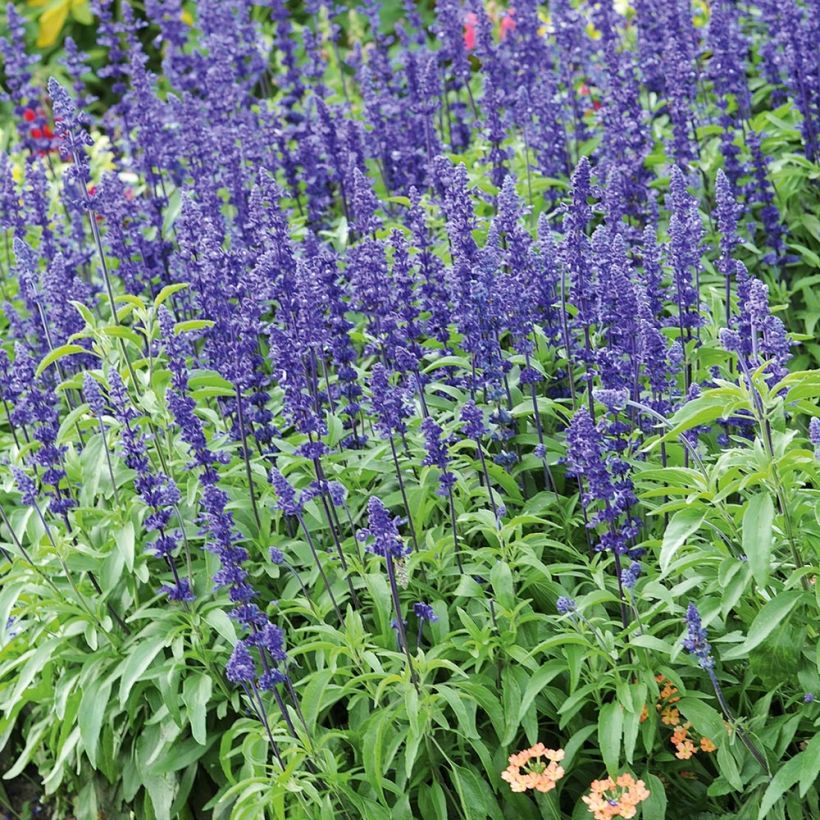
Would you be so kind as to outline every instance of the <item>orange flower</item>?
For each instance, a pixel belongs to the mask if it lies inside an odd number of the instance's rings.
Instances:
[[[661,711],[661,721],[664,725],[673,726],[678,726],[680,723],[680,715],[678,709],[670,706],[665,706]]]
[[[681,698],[677,697],[673,697],[678,691],[676,687],[671,682],[667,681],[660,693],[659,697],[663,700],[668,701],[668,703],[675,703]]]
[[[709,738],[705,737],[701,737],[700,743],[700,747],[702,751],[709,753],[716,751],[716,746]]]
[[[692,726],[689,722],[676,728],[670,740],[677,750],[675,756],[679,759],[684,760],[688,760],[696,753],[697,749],[692,741],[688,736],[688,729]]]
[[[648,713],[648,708],[646,704],[644,704],[641,711],[640,720],[641,723],[645,722],[648,718],[649,712]]]
[[[610,778],[598,781],[593,781],[590,787],[590,794],[582,798],[589,810],[594,816],[595,820],[609,820],[614,817],[631,818],[635,817],[638,804],[648,798],[650,794],[642,780],[635,780],[631,774],[623,773],[614,781]]]
[[[555,788],[556,782],[564,776],[564,769],[558,765],[563,758],[565,753],[563,749],[556,750],[548,749],[541,742],[528,749],[509,756],[509,766],[501,775],[502,779],[508,782],[513,792],[523,792],[529,789],[533,789],[542,792],[548,792]]]

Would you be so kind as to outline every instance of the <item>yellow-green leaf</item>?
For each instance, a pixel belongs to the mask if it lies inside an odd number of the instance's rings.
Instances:
[[[51,5],[40,15],[38,34],[36,45],[40,48],[48,48],[56,43],[61,32],[70,10],[71,0],[59,0],[58,2]]]

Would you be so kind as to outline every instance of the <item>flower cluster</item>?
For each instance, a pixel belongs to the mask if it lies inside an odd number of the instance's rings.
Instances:
[[[555,750],[546,748],[543,743],[538,743],[530,748],[509,756],[509,766],[501,774],[502,779],[509,783],[512,792],[523,792],[530,789],[544,793],[548,792],[554,789],[557,783],[564,775],[564,769],[559,765],[565,755],[564,749]]]
[[[714,660],[711,653],[711,647],[707,639],[707,633],[702,623],[700,614],[695,604],[690,602],[688,606],[686,615],[687,635],[683,642],[684,648],[696,657],[701,667],[710,672],[714,667]]]
[[[655,707],[660,716],[661,724],[674,728],[670,740],[676,751],[675,757],[683,760],[691,758],[698,750],[705,752],[712,752],[716,750],[715,744],[708,738],[704,736],[698,740],[690,722],[682,722],[679,710],[675,705],[680,699],[677,687],[661,674],[657,674],[656,681],[661,687]],[[645,705],[641,715],[641,723],[648,719],[648,711]]]
[[[583,802],[587,805],[589,812],[594,815],[595,820],[609,820],[616,817],[633,818],[637,813],[639,804],[649,797],[650,793],[642,780],[636,780],[631,774],[625,773],[620,775],[615,779],[609,778],[593,781],[590,788],[590,794],[582,797]]]

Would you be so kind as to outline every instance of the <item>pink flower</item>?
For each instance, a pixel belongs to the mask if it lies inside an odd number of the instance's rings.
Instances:
[[[464,43],[467,50],[473,50],[476,45],[478,17],[474,12],[469,12],[465,15],[464,22]]]
[[[515,29],[516,25],[515,16],[514,18],[515,11],[512,6],[503,16],[500,22],[500,39],[504,40],[507,34]]]

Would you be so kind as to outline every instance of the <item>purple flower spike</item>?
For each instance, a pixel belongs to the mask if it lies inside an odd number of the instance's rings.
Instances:
[[[707,634],[705,629],[702,625],[701,617],[697,608],[694,603],[689,603],[687,610],[686,620],[687,628],[687,636],[683,642],[684,648],[698,659],[700,666],[707,671],[714,669],[714,660],[711,654],[711,647],[707,639]]]
[[[233,683],[242,683],[254,681],[256,675],[254,663],[250,653],[244,641],[239,641],[236,645],[228,662],[226,668],[227,679]]]

